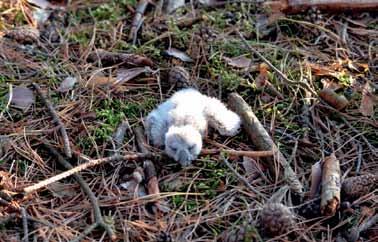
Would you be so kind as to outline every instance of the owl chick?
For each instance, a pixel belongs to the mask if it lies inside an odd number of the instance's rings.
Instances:
[[[198,91],[188,87],[177,92],[171,97],[161,104],[148,115],[145,121],[145,128],[147,136],[153,145],[159,147],[165,147],[166,154],[180,163],[183,167],[191,165],[191,161],[197,158],[202,148],[202,139],[206,134],[208,125],[216,129],[221,135],[230,136],[237,134],[240,128],[240,117],[235,113],[226,108],[222,102],[215,98],[209,97],[202,94]]]

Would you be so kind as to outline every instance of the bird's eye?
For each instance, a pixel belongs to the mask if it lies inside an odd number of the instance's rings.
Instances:
[[[194,150],[196,146],[194,145],[190,146],[189,149],[190,151],[194,151]]]
[[[178,149],[174,147],[170,147],[173,152],[176,152],[177,150]]]

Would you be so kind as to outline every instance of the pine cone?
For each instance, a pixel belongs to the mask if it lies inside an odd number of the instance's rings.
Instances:
[[[316,200],[310,202],[303,205],[298,208],[297,213],[305,218],[309,219],[321,216],[320,209],[320,199],[316,199]]]
[[[290,230],[294,223],[294,216],[289,208],[280,203],[269,203],[264,206],[260,215],[260,220],[263,231],[265,235],[273,237],[285,233]]]
[[[377,188],[378,180],[378,175],[368,174],[366,175],[352,177],[345,179],[342,184],[342,188],[341,193],[342,191],[343,198],[350,199],[358,198],[367,194],[376,188]]]
[[[186,70],[186,69],[180,66],[175,66],[170,70],[168,80],[171,85],[175,85],[178,88],[183,88],[191,86],[189,73]]]

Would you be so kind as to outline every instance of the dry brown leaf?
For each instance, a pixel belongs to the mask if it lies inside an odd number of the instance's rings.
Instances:
[[[75,77],[66,77],[61,83],[57,90],[59,92],[67,92],[72,89],[77,81],[77,78]]]
[[[236,68],[247,68],[251,66],[252,60],[243,55],[243,56],[234,57],[232,58],[224,57],[224,59],[227,63],[229,65]]]
[[[323,88],[330,89],[336,91],[343,87],[338,83],[328,78],[322,78],[321,83],[322,81],[323,87]]]
[[[265,63],[261,63],[259,66],[259,75],[257,76],[255,84],[256,84],[257,89],[260,89],[267,85],[269,77],[268,74],[268,67]]]
[[[62,183],[60,182],[55,182],[51,184],[46,187],[51,191],[54,196],[60,198],[67,197],[71,197],[75,195],[76,195],[77,192],[70,186],[72,185]]]
[[[362,91],[362,98],[359,110],[364,116],[373,116],[374,112],[375,100],[373,92],[373,89],[369,81],[367,81]]]
[[[320,187],[322,176],[322,166],[320,161],[318,162],[316,162],[311,168],[311,181],[310,196],[309,194],[310,199],[315,197],[318,193],[320,189]]]
[[[31,105],[35,103],[35,97],[33,93],[33,91],[26,87],[23,87],[19,86],[13,88],[11,93],[7,94],[8,98],[11,97],[11,103],[14,107],[24,110],[22,111],[26,111]]]
[[[190,57],[184,52],[174,48],[171,48],[165,51],[165,53],[166,55],[174,57],[180,59],[181,61],[188,62],[193,62],[192,58]]]
[[[151,68],[147,67],[134,67],[136,68],[126,69],[121,69],[117,70],[117,75],[114,84],[115,85],[121,84],[130,80],[134,78],[143,73],[148,73],[152,72]]]
[[[98,72],[91,76],[89,80],[87,81],[86,86],[91,87],[97,87],[101,86],[112,85],[114,84],[116,80],[113,77],[109,76],[105,76],[102,72]]]

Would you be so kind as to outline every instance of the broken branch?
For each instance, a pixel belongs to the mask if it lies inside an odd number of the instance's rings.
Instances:
[[[86,235],[90,233],[96,228],[99,226],[103,228],[107,233],[113,242],[114,241],[118,238],[117,237],[111,226],[106,223],[103,218],[101,214],[100,205],[99,207],[98,201],[96,197],[90,188],[87,182],[78,174],[73,174],[74,178],[76,179],[84,193],[88,196],[93,208],[94,213],[96,222],[88,227],[81,236],[80,236],[73,241],[81,241]],[[57,150],[50,146],[45,144],[46,146],[53,155],[57,157],[58,162],[67,169],[71,170],[74,169],[72,165],[67,161],[64,158]]]
[[[120,155],[116,154],[109,157],[102,158],[98,159],[91,159],[87,162],[72,168],[62,173],[42,181],[36,184],[30,186],[23,189],[23,192],[26,194],[39,190],[41,188],[45,187],[50,184],[82,171],[83,170],[102,164],[115,161],[123,160],[127,161],[132,160],[136,160],[148,157],[149,155],[137,153],[133,153],[135,154],[124,155]]]
[[[232,110],[236,112],[241,118],[243,123],[243,127],[249,135],[254,145],[260,150],[270,150],[274,151],[276,158],[278,162],[284,169],[284,173],[286,181],[290,187],[291,190],[302,197],[303,195],[303,186],[297,177],[295,173],[291,167],[289,163],[284,156],[278,149],[278,148],[274,143],[268,133],[253,112],[251,108],[244,100],[241,96],[236,93],[232,93],[229,97],[229,104]],[[275,169],[276,165],[274,158],[266,158],[270,170],[274,176],[278,177],[278,173]]]
[[[273,156],[275,152],[271,151],[245,151],[226,149],[202,149],[201,154],[204,155],[217,154],[224,153],[235,156],[244,156],[252,158],[269,157]]]

